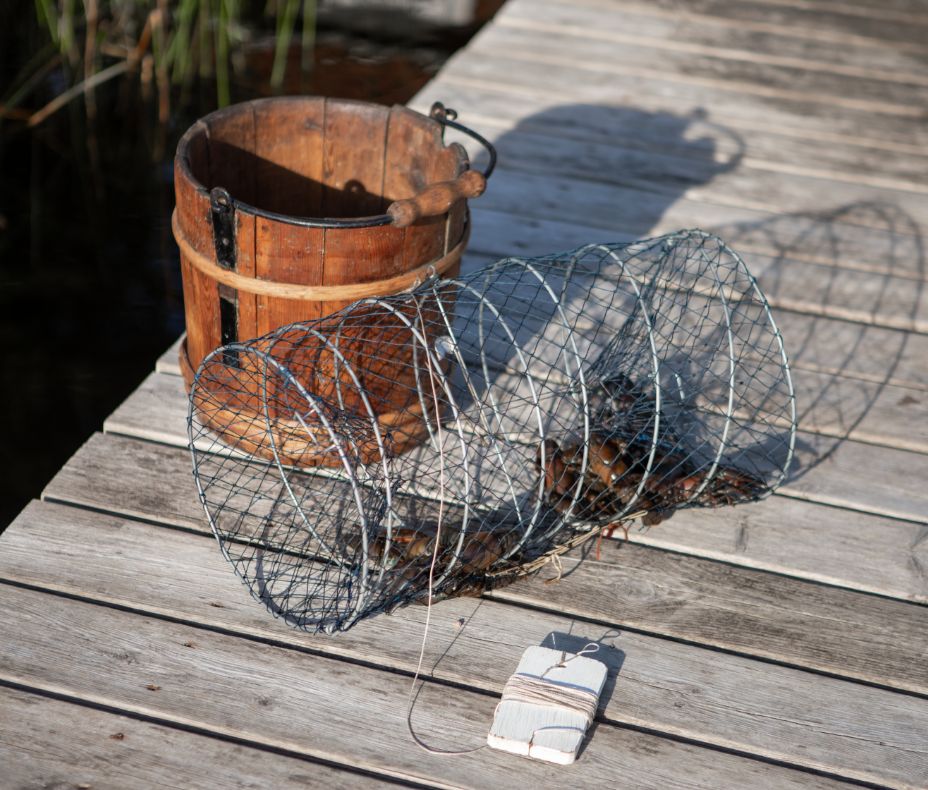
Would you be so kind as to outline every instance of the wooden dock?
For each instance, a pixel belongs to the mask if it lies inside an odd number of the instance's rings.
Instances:
[[[475,202],[468,268],[505,255],[554,252],[589,242],[626,240],[694,225],[716,232],[742,254],[770,298],[792,359],[800,416],[796,466],[778,494],[759,504],[678,514],[659,526],[604,546],[600,561],[568,559],[558,584],[532,578],[483,597],[436,604],[414,724],[437,747],[466,747],[483,743],[503,684],[529,644],[569,648],[599,640],[611,671],[592,733],[576,765],[565,769],[485,749],[464,757],[435,756],[416,748],[406,733],[404,716],[427,610],[417,605],[372,619],[337,637],[309,636],[274,619],[251,598],[223,560],[196,497],[186,445],[186,403],[173,349],[0,537],[0,787],[368,787],[392,783],[434,787],[928,787],[928,307],[925,245],[928,226],[928,3],[907,0],[510,0],[496,18],[413,100],[419,110],[440,99],[498,144],[500,165],[485,196]]]

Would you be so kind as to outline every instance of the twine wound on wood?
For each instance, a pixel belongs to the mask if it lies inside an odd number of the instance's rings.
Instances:
[[[586,728],[591,724],[595,716],[598,700],[598,695],[589,690],[521,673],[517,673],[510,677],[503,690],[501,702],[512,701],[562,709],[579,714],[586,719]]]

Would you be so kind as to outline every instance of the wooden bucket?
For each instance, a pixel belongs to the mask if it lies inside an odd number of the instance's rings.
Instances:
[[[432,274],[456,276],[469,231],[466,199],[482,194],[496,154],[484,139],[454,121],[454,114],[437,103],[428,117],[399,106],[391,108],[358,102],[311,97],[282,97],[244,103],[210,114],[193,125],[180,141],[175,160],[176,208],[172,224],[181,255],[187,336],[179,355],[188,391],[201,361],[218,346],[259,337],[283,325],[322,318],[361,298],[383,296],[406,290]],[[367,395],[383,425],[403,424],[412,444],[426,435],[415,412],[408,349],[396,343],[369,360],[369,352],[391,328],[381,325],[371,332],[358,325],[344,354],[363,380],[375,383]],[[257,377],[236,374],[234,362],[224,374],[242,419],[250,423],[259,414]],[[490,149],[490,164],[485,175],[471,169],[463,146],[442,142],[446,124],[471,135]],[[360,397],[345,399],[346,386],[339,386],[339,401],[344,408],[360,408]],[[305,350],[317,366],[337,365],[314,348]],[[306,383],[307,389],[322,399],[330,399],[329,385]],[[218,404],[223,401],[221,378],[214,378],[209,398]],[[227,414],[216,428],[233,436]],[[304,465],[329,464],[327,460],[308,456]],[[364,375],[373,364],[377,375]]]

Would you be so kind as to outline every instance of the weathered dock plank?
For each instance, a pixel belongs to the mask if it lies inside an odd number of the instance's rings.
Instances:
[[[790,173],[800,167],[805,174],[817,174],[833,180],[894,188],[921,189],[928,159],[923,150],[910,150],[906,144],[874,145],[867,139],[803,134],[791,129],[756,128],[758,120],[731,118],[714,107],[681,111],[676,101],[662,101],[660,96],[641,94],[631,98],[615,92],[607,94],[604,90],[586,95],[580,86],[571,96],[532,91],[517,84],[501,82],[492,83],[448,73],[418,93],[414,106],[424,109],[437,99],[461,109],[471,124],[508,131],[516,128],[573,140],[607,143],[644,151],[658,151],[703,162],[714,162],[719,169],[739,161],[750,168]],[[582,86],[585,74],[578,70],[575,76]]]
[[[926,78],[911,55],[919,49],[896,41],[891,47],[886,40],[824,28],[810,29],[795,25],[779,25],[696,11],[691,3],[684,6],[663,2],[639,2],[624,0],[620,5],[584,0],[566,5],[555,0],[538,0],[531,3],[510,3],[494,19],[495,24],[531,27],[535,25],[555,25],[580,34],[625,43],[630,31],[634,31],[637,45],[688,53],[708,54],[721,59],[742,60],[828,71],[849,76],[923,84]],[[874,19],[894,14],[883,5],[879,10],[871,9]],[[822,11],[846,8],[848,3],[821,5]],[[613,24],[603,24],[605,9],[611,9]],[[916,18],[928,20],[923,3]],[[862,56],[866,57],[868,68],[861,63]]]
[[[630,530],[629,539],[633,542],[906,600],[928,602],[928,545],[926,524],[880,517],[776,496],[747,507],[684,511],[649,531]],[[185,449],[109,434],[94,434],[43,491],[43,498],[204,532],[209,530],[192,480],[190,457]]]
[[[928,139],[928,131],[917,124],[918,113],[910,108],[905,114],[881,113],[877,123],[871,109],[808,100],[799,92],[784,95],[780,92],[758,91],[737,84],[729,85],[723,80],[690,80],[685,76],[655,68],[625,67],[608,59],[579,62],[576,56],[556,56],[561,49],[558,45],[551,54],[538,54],[539,49],[511,52],[487,47],[481,51],[481,57],[453,58],[442,71],[442,78],[461,79],[492,85],[504,83],[562,99],[562,104],[576,104],[591,100],[596,94],[604,99],[623,100],[634,106],[638,96],[659,97],[682,116],[711,107],[710,117],[743,128],[746,134],[761,124],[781,134],[832,140],[846,145],[846,138],[878,149],[897,150],[917,154],[916,148]],[[582,78],[571,86],[569,81],[574,70],[582,72]],[[853,81],[848,79],[848,89],[853,90]]]
[[[674,67],[692,62],[714,64],[709,73],[729,72],[719,61],[732,61],[731,66],[740,77],[746,77],[742,64],[754,64],[759,83],[768,84],[771,76],[762,66],[776,67],[788,75],[790,69],[850,77],[865,83],[884,82],[920,86],[928,84],[928,78],[910,57],[915,48],[887,46],[885,39],[879,45],[871,38],[840,42],[817,41],[813,44],[797,30],[751,30],[750,22],[741,24],[678,7],[676,15],[656,4],[623,2],[604,20],[603,5],[595,2],[560,3],[555,0],[507,3],[495,19],[495,26],[512,26],[528,31],[561,32],[568,37],[594,38],[616,44],[656,50],[652,56],[643,58],[648,63],[656,62],[658,55],[669,53],[673,60],[665,66]],[[796,80],[791,85],[813,93],[820,87],[813,82]],[[867,60],[861,63],[861,45]],[[922,25],[928,17],[921,15]]]
[[[928,646],[928,608],[680,554],[671,554],[648,546],[607,542],[602,548],[602,562],[586,557],[585,563],[555,586],[529,582],[531,605],[546,608],[562,597],[571,614],[601,621],[606,627],[623,625],[885,685],[928,693],[928,668],[920,667],[918,657]],[[88,483],[89,475],[80,468],[95,469],[102,453],[84,453],[70,469],[61,473],[45,493],[51,498],[151,520],[166,521],[207,534],[208,530],[182,459],[136,446],[119,448],[102,437],[98,442],[116,458],[127,459],[126,449],[139,453],[136,460],[124,466],[136,486],[145,486],[146,469],[163,468],[148,496],[144,491],[136,496],[115,483],[107,490]],[[891,632],[894,648],[888,656],[874,648]],[[922,549],[907,556],[924,563]],[[809,517],[810,533],[815,529],[815,512]],[[923,529],[905,536],[916,542]],[[671,521],[688,519],[685,513],[676,515]],[[80,490],[97,488],[94,497]],[[659,527],[650,532],[657,541]]]
[[[928,332],[928,294],[921,280],[888,274],[846,269],[783,257],[749,254],[744,257],[749,269],[759,280],[772,306],[806,314],[876,325],[906,331]],[[590,243],[632,240],[629,235],[615,230],[589,225],[565,216],[560,220],[542,219],[531,215],[530,209],[515,213],[475,208],[472,212],[483,233],[472,244],[472,251],[493,258],[502,257],[500,250],[509,250],[506,254],[522,256],[541,255],[575,248]],[[737,238],[727,233],[729,241],[737,251]]]
[[[599,717],[606,722],[639,726],[709,744],[757,754],[862,781],[904,786],[928,770],[928,708],[917,698],[657,638],[613,629],[603,643],[601,657],[611,668],[611,681]],[[253,637],[411,673],[416,665],[425,614],[424,606],[409,606],[388,617],[374,618],[337,637],[308,635],[271,619],[229,572],[212,539],[55,505],[33,503],[12,526],[0,564],[0,578]],[[601,636],[602,627],[543,612],[532,613],[491,600],[457,599],[434,608],[426,663],[432,677],[497,694],[526,645],[542,643],[566,648]],[[151,562],[156,555],[172,558],[169,563]],[[37,561],[34,546],[43,546],[43,560]],[[105,566],[93,560],[99,555],[111,558]],[[866,708],[866,721],[857,713]]]
[[[415,750],[404,736],[410,677],[216,632],[5,584],[0,590],[0,635],[5,646],[15,639],[20,649],[0,652],[0,679],[219,734],[410,781],[464,787],[513,786],[512,757],[486,750],[452,759]],[[601,723],[571,772],[536,761],[519,762],[518,783],[532,782],[545,787],[575,787],[577,782],[608,787],[618,775],[636,787],[669,787],[685,782],[698,787],[776,784],[783,787],[836,786],[837,782],[787,768]],[[435,745],[450,748],[482,744],[498,697],[426,682],[418,698],[414,718],[417,729]]]
[[[850,440],[837,440],[831,437],[800,431],[797,435],[798,464],[791,478],[780,490],[783,495],[879,515],[922,522],[928,521],[928,494],[921,482],[928,477],[928,455]],[[104,431],[180,446],[187,444],[186,425],[187,403],[181,378],[153,372],[139,387],[104,423]]]
[[[339,790],[381,787],[390,783],[386,778],[342,771],[319,763],[262,750],[97,709],[10,688],[0,687],[0,763],[3,767],[3,785],[9,788],[81,788],[97,790],[162,790],[170,787],[209,790],[219,787],[240,790],[262,787],[304,788],[311,784]]]

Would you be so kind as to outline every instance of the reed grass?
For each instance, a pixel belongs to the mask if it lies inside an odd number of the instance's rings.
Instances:
[[[268,85],[278,93],[284,82],[289,49],[301,24],[302,69],[311,68],[315,34],[316,0],[269,0],[258,20],[249,4],[233,0],[34,0],[35,17],[49,41],[21,72],[0,101],[0,117],[17,117],[23,113],[16,109],[42,84],[49,71],[59,66],[72,83],[55,98],[29,116],[30,125],[36,125],[75,98],[84,96],[89,115],[94,103],[93,90],[104,82],[130,72],[143,82],[153,80],[159,99],[159,119],[165,124],[170,116],[170,88],[179,86],[183,97],[197,78],[214,82],[218,107],[231,103],[231,74],[242,65],[241,48],[264,22],[274,26],[274,58]]]

